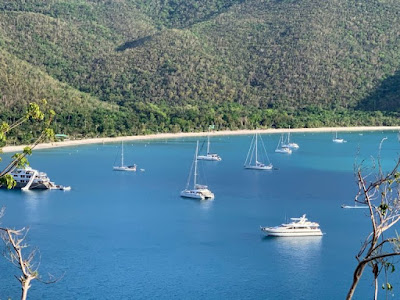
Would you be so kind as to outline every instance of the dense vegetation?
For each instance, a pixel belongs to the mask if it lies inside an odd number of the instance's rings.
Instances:
[[[57,113],[54,131],[79,136],[138,134],[153,132],[205,130],[212,123],[218,128],[299,127],[400,124],[399,74],[400,64],[400,24],[399,19],[400,3],[395,0],[356,1],[352,0],[320,1],[302,0],[203,0],[121,0],[117,1],[103,0],[5,0],[0,3],[0,94],[2,105],[0,109],[0,120],[17,118],[26,102],[46,98]],[[28,130],[21,128],[26,133],[23,141],[31,138]]]

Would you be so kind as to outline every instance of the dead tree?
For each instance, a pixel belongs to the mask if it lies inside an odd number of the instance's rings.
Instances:
[[[371,223],[371,232],[365,240],[356,256],[358,263],[354,271],[352,283],[347,295],[346,299],[352,299],[353,295],[366,267],[370,265],[374,278],[374,284],[375,290],[373,299],[377,299],[378,293],[378,277],[383,271],[387,275],[395,270],[393,260],[394,257],[400,255],[400,251],[399,244],[400,240],[396,233],[393,237],[388,237],[384,234],[400,220],[400,173],[398,170],[400,163],[400,157],[391,172],[383,173],[380,161],[378,157],[378,171],[376,175],[372,173],[365,174],[365,170],[360,165],[356,170],[356,175],[359,191],[355,199],[357,203],[367,205],[369,218]],[[388,281],[386,275],[385,282],[382,286],[387,292],[393,289]]]
[[[25,243],[25,238],[28,231],[26,228],[24,228],[17,230],[8,228],[4,228],[0,227],[0,231],[2,231],[1,237],[6,245],[6,249],[5,256],[8,260],[19,268],[22,274],[18,277],[16,276],[18,280],[21,284],[21,300],[27,299],[27,294],[33,280],[38,279],[39,274],[37,267],[34,263],[35,253],[36,255],[36,250],[33,250],[29,255],[25,257],[22,253],[24,249],[28,247]]]

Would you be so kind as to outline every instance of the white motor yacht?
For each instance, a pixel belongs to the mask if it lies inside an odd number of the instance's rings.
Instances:
[[[51,181],[50,180],[46,173],[33,169],[27,165],[25,168],[17,168],[10,172],[16,182],[15,188],[18,188],[23,190],[38,189],[48,189],[67,190],[72,189],[68,186],[58,185]]]
[[[285,224],[285,223],[278,226],[272,227],[260,227],[261,230],[265,235],[270,236],[290,237],[299,236],[321,236],[323,235],[318,223],[308,221],[305,214],[299,218],[291,218],[292,222]]]

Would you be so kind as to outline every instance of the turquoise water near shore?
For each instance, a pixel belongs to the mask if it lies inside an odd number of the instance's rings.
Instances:
[[[263,172],[242,169],[252,136],[234,136],[212,137],[211,149],[222,156],[222,162],[201,162],[203,178],[215,194],[214,201],[195,201],[179,197],[180,191],[185,187],[195,148],[196,138],[125,142],[125,161],[138,164],[145,172],[113,172],[112,167],[120,152],[120,144],[92,145],[36,151],[30,159],[32,167],[45,172],[58,184],[71,185],[72,191],[34,191],[28,192],[0,190],[0,204],[8,208],[1,224],[13,227],[30,226],[28,244],[39,248],[41,260],[40,270],[44,280],[47,273],[64,277],[58,282],[48,286],[35,281],[29,293],[30,299],[335,299],[345,298],[356,262],[354,258],[370,229],[365,210],[342,210],[340,204],[352,204],[356,190],[353,168],[354,162],[377,156],[379,143],[383,137],[389,137],[383,144],[381,155],[384,168],[392,166],[399,154],[400,146],[395,132],[340,133],[349,142],[342,144],[334,144],[330,133],[292,134],[292,139],[301,146],[291,156],[273,153],[280,135],[268,134],[262,135],[270,159],[276,170]],[[280,224],[290,217],[298,217],[305,213],[313,221],[319,222],[325,235],[319,238],[265,238],[260,233],[259,226],[271,226]],[[19,298],[19,285],[13,274],[18,274],[18,269],[0,258],[0,299]],[[370,298],[373,288],[369,269],[356,292],[356,299]],[[395,283],[395,296],[400,284]],[[10,154],[3,154],[4,162]]]

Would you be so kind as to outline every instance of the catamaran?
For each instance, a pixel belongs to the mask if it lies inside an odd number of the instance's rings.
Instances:
[[[136,171],[136,164],[131,165],[129,166],[125,166],[124,163],[124,153],[123,142],[122,140],[121,147],[121,165],[119,166],[114,166],[113,169],[115,171]]]
[[[272,227],[260,227],[261,230],[265,235],[270,236],[291,237],[298,236],[322,236],[323,234],[320,228],[318,223],[308,221],[305,214],[299,218],[291,218],[292,222],[285,224],[285,223],[278,226]]]
[[[251,142],[249,150],[244,164],[244,168],[248,169],[263,170],[270,170],[274,167],[273,166],[270,162],[263,142],[261,136],[260,137],[258,133],[255,133]],[[261,141],[261,144],[264,151],[262,152],[261,152],[265,158],[268,162],[268,165],[263,162],[259,161],[260,157],[259,149],[258,144],[258,139],[262,140]]]
[[[331,140],[335,143],[342,143],[347,142],[342,138],[338,138],[337,132],[336,130],[335,137]]]
[[[284,144],[284,138],[282,134],[275,150],[276,153],[289,154],[293,153],[292,152],[292,150]]]
[[[282,147],[285,147],[291,149],[298,149],[299,147],[300,146],[296,143],[292,142],[290,142],[290,131],[289,132],[288,130],[287,139],[282,145]],[[290,126],[289,125],[289,130],[290,130]]]
[[[221,161],[222,160],[220,156],[219,155],[214,153],[210,153],[210,137],[208,134],[207,143],[207,150],[206,155],[200,155],[196,158],[199,160],[217,161]]]
[[[190,198],[197,199],[201,200],[214,199],[214,194],[210,191],[206,185],[202,185],[197,183],[198,171],[198,148],[199,142],[197,141],[196,149],[194,159],[192,166],[192,169],[194,164],[193,183],[193,187],[191,190],[189,187],[191,179],[192,171],[193,170],[190,171],[187,184],[185,190],[181,191],[180,196],[186,198]]]

